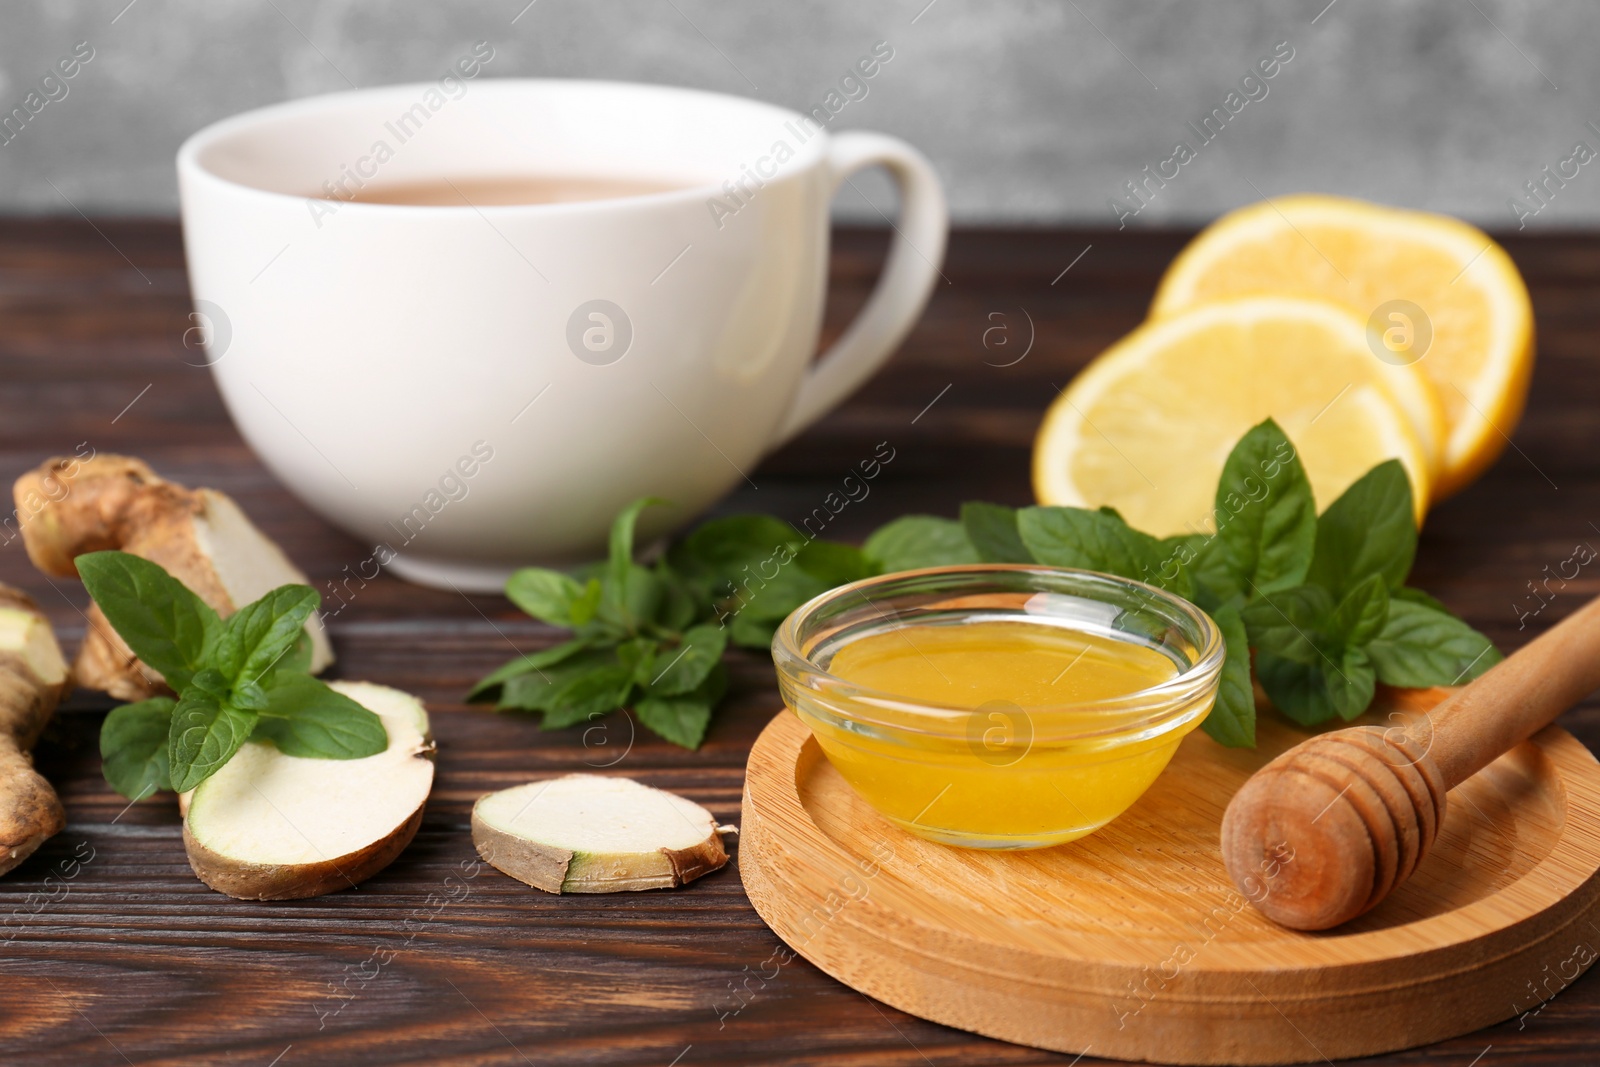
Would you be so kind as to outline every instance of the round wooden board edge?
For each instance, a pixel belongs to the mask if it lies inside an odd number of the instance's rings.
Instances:
[[[821,756],[804,724],[787,708],[768,724],[751,750],[744,796],[739,868],[750,900],[763,921],[798,954],[846,985],[912,1015],[998,1039],[1057,1051],[1163,1063],[1248,1065],[1311,1062],[1379,1054],[1432,1043],[1503,1021],[1537,1006],[1507,1000],[1505,974],[1539,977],[1557,939],[1600,914],[1600,858],[1588,862],[1572,892],[1543,911],[1494,933],[1511,936],[1540,917],[1556,922],[1538,936],[1470,966],[1449,966],[1424,981],[1372,990],[1326,998],[1303,996],[1288,1004],[1270,1001],[1244,976],[1256,995],[1252,1001],[1163,993],[1142,1005],[1132,1026],[1116,1013],[1111,993],[1096,991],[1103,1008],[1080,1003],[1085,992],[998,970],[991,962],[953,961],[929,950],[949,940],[946,932],[924,925],[910,937],[893,937],[893,928],[919,925],[916,919],[887,910],[871,893],[845,891],[877,873],[838,846],[811,818],[799,796],[798,783]],[[1561,776],[1570,822],[1574,817],[1570,775],[1583,770],[1581,816],[1600,823],[1600,765],[1584,746],[1564,730],[1551,726],[1533,739]],[[785,859],[770,818],[779,808],[806,831],[837,892],[804,896],[804,878],[782,869]],[[1035,979],[1052,960],[1042,953],[1030,961]],[[984,991],[984,980],[1002,979],[1006,988]],[[1011,958],[1033,955],[1007,946]],[[1373,1024],[1387,1011],[1389,1027]],[[1397,1000],[1408,1006],[1399,1011],[1386,1006]],[[1129,979],[1142,972],[1124,964]],[[1547,994],[1555,996],[1579,975]],[[1055,994],[1046,1005],[1037,994]],[[1163,1011],[1143,1013],[1153,1003]]]

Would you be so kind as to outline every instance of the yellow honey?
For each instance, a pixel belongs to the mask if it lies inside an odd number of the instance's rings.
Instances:
[[[843,682],[895,698],[878,702],[883,729],[870,729],[798,706],[832,764],[875,809],[907,830],[941,841],[992,848],[1030,848],[1067,842],[1098,829],[1129,807],[1165,767],[1180,739],[1204,714],[1189,716],[1184,728],[1139,736],[1140,726],[1173,710],[1160,699],[1125,700],[1178,677],[1179,665],[1163,651],[1132,640],[1051,623],[981,618],[953,623],[898,626],[860,635],[836,649],[826,670]],[[1166,704],[1194,702],[1194,694],[1180,689]],[[917,709],[899,722],[895,704]],[[940,710],[929,728],[928,708]]]

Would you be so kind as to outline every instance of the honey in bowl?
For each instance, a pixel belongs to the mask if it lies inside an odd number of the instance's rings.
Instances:
[[[1033,848],[1061,844],[1097,830],[1129,808],[1164,769],[1182,738],[1203,720],[1215,697],[1223,651],[1214,623],[1191,604],[1147,586],[1103,575],[1053,568],[992,565],[894,574],[834,590],[795,611],[773,642],[785,700],[812,730],[825,756],[854,789],[883,816],[912,833],[945,843],[980,848]]]

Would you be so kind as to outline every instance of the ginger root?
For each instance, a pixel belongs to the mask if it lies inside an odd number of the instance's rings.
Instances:
[[[13,490],[20,512],[32,516],[20,527],[28,554],[40,571],[53,576],[76,577],[75,557],[86,552],[119,549],[159,564],[224,617],[283,583],[310,583],[276,545],[259,531],[227,495],[205,488],[192,490],[161,478],[139,458],[99,453],[88,458],[56,457],[18,478]],[[138,660],[95,605],[90,607],[85,641],[72,667],[77,683],[131,702],[171,692],[158,672]],[[305,627],[312,641],[312,673],[325,669],[334,659],[320,619],[314,615]]]
[[[29,753],[62,696],[70,686],[68,669],[49,623],[32,601],[19,591],[0,585],[0,875],[9,871],[33,853],[42,843],[65,827],[65,813],[53,788],[33,767]]]

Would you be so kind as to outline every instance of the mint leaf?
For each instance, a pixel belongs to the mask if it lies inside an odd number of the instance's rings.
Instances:
[[[806,543],[795,555],[794,562],[804,574],[817,581],[815,591],[803,599],[837,586],[863,579],[872,575],[873,570],[864,552],[852,546],[837,542],[817,540]],[[805,600],[800,600],[793,605],[797,607]]]
[[[1018,509],[977,501],[971,501],[961,505],[960,520],[968,539],[981,561],[999,563],[1031,563],[1035,561],[1022,540],[1018,528]]]
[[[275,670],[276,674],[310,674],[313,648],[309,633],[303,627],[296,637],[288,652],[281,657]]]
[[[655,574],[661,590],[661,601],[656,613],[656,619],[661,626],[671,631],[680,631],[691,624],[705,610],[689,584],[677,574],[662,560],[657,563]]]
[[[1382,575],[1372,574],[1353,588],[1335,608],[1331,620],[1331,629],[1346,648],[1364,646],[1383,629],[1390,607],[1390,597]]]
[[[1273,705],[1296,722],[1309,727],[1336,716],[1348,720],[1360,715],[1371,703],[1375,690],[1375,673],[1367,653],[1361,649],[1347,649],[1338,658],[1325,658],[1317,663],[1300,662],[1258,650],[1255,661],[1256,673]]]
[[[719,663],[694,691],[676,696],[644,696],[634,702],[632,707],[635,717],[645,726],[668,741],[690,749],[697,749],[702,741],[714,707],[726,692],[726,669]]]
[[[308,585],[288,584],[274,589],[259,599],[237,610],[225,622],[209,662],[235,689],[259,681],[277,668],[280,660],[291,648],[320,601],[320,595]]]
[[[666,506],[669,502],[659,497],[644,497],[631,502],[614,518],[609,537],[609,551],[608,562],[612,572],[612,577],[620,583],[624,576],[623,571],[633,560],[634,537],[637,518],[642,511],[651,506]]]
[[[1261,652],[1308,665],[1323,664],[1329,660],[1326,649],[1339,643],[1329,635],[1335,606],[1329,592],[1321,586],[1305,585],[1275,593],[1244,605],[1239,612],[1246,627],[1251,645]]]
[[[125,552],[103,551],[79,555],[74,561],[87,590],[117,633],[146,665],[159,672],[175,692],[182,690],[205,662],[210,646],[222,629],[218,614],[160,565]]]
[[[602,593],[595,624],[603,631],[608,626],[624,634],[636,633],[657,616],[665,600],[666,588],[660,579],[648,568],[628,561],[621,569],[608,568],[602,583]],[[620,583],[615,576],[619,573],[623,575]]]
[[[853,581],[869,574],[868,562],[859,550],[829,542],[813,542],[795,551],[786,546],[776,555],[759,563],[733,586],[735,595],[725,602],[724,608],[742,618],[777,623],[806,601],[842,583],[835,578]]]
[[[1200,554],[1195,573],[1200,582],[1221,601],[1244,600],[1302,584],[1311,564],[1317,529],[1317,517],[1311,488],[1294,448],[1275,422],[1269,419],[1249,430],[1226,459],[1216,492],[1213,513],[1217,531]]]
[[[648,638],[636,638],[618,644],[614,651],[617,663],[628,671],[633,683],[645,685],[654,675],[657,658],[662,646],[659,641]]]
[[[584,596],[585,588],[568,575],[544,568],[528,567],[516,570],[506,582],[505,595],[520,609],[530,616],[555,626],[571,628],[579,625],[573,618],[573,606]]]
[[[1211,538],[1205,534],[1175,535],[1162,539],[1157,543],[1161,561],[1153,568],[1154,584],[1192,600],[1204,610],[1210,611],[1223,607],[1223,599],[1201,584],[1198,572],[1198,560]]]
[[[763,619],[741,614],[734,618],[728,628],[732,643],[740,647],[754,649],[769,649],[777,629],[781,624],[783,618]]]
[[[270,740],[285,755],[310,758],[341,759],[359,759],[384,751],[388,744],[387,733],[379,716],[355,701],[308,674],[281,675],[267,694],[267,704],[253,730],[252,738]]]
[[[528,671],[515,673],[503,681],[497,706],[499,710],[546,711],[552,706],[552,699],[562,686],[586,672],[600,667],[616,665],[617,661],[614,649],[598,648],[586,648],[567,655],[559,662]]]
[[[611,549],[606,561],[606,573],[602,580],[602,596],[600,600],[600,617],[606,617],[606,608],[610,608],[617,620],[627,632],[634,632],[640,621],[649,622],[662,594],[655,576],[634,562],[634,527],[638,522],[638,514],[648,507],[664,506],[667,502],[657,496],[644,496],[621,510],[611,522]]]
[[[180,793],[191,789],[213,774],[231,758],[252,733],[258,717],[255,713],[242,710],[220,700],[212,693],[190,687],[183,693],[173,710],[169,739],[169,757],[172,788]]]
[[[106,717],[99,735],[104,778],[117,792],[131,800],[142,800],[159,790],[171,789],[169,766],[169,732],[175,701],[167,697],[157,697],[142,702],[115,707]]]
[[[627,695],[633,684],[633,671],[614,661],[610,664],[595,667],[569,678],[553,688],[547,699],[542,729],[551,730],[566,727],[619,709],[626,701]]]
[[[1389,589],[1399,588],[1410,570],[1415,555],[1417,538],[1412,492],[1407,476],[1398,460],[1389,460],[1375,467],[1349,487],[1318,519],[1314,554],[1307,580],[1322,586],[1339,599],[1371,574],[1381,574]]]
[[[1162,568],[1170,562],[1160,540],[1133,529],[1113,513],[1069,507],[1029,507],[1018,512],[1018,525],[1021,539],[1035,560],[1044,564],[1097,571],[1141,581],[1184,595],[1189,589],[1188,573],[1181,568]]]
[[[713,624],[704,624],[685,631],[680,649],[662,649],[651,668],[652,676],[644,681],[648,697],[662,697],[686,694],[697,688],[719,663],[728,640],[728,632]]]
[[[1202,724],[1202,729],[1217,742],[1230,747],[1254,747],[1256,711],[1247,634],[1237,609],[1228,606],[1213,615],[1226,643],[1226,656],[1215,703]]]
[[[1390,602],[1387,619],[1381,631],[1366,647],[1376,668],[1377,678],[1385,684],[1408,688],[1461,685],[1477,677],[1503,658],[1488,639],[1461,620],[1447,613],[1408,599],[1396,599]]]
[[[682,575],[708,585],[721,581],[737,581],[746,568],[754,569],[761,561],[772,558],[787,546],[791,554],[798,551],[807,539],[787,523],[767,515],[741,515],[712,520],[700,526],[672,547],[667,556],[670,565]]]
[[[467,696],[467,701],[472,702],[482,698],[492,689],[517,676],[556,665],[589,647],[589,642],[583,639],[575,639],[532,654],[524,655],[510,661],[477,682]]]
[[[583,627],[596,617],[603,595],[603,585],[598,578],[589,577],[580,594],[570,605],[571,625],[575,628]]]
[[[953,520],[923,515],[908,515],[895,520],[875,531],[863,544],[862,553],[878,573],[884,573],[980,562],[978,553],[969,540],[962,524]]]

